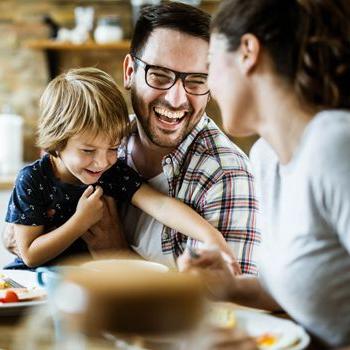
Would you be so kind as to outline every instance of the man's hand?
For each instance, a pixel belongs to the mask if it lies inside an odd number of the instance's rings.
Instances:
[[[90,252],[94,258],[99,258],[109,253],[128,249],[128,246],[124,236],[119,217],[115,201],[113,198],[104,196],[102,198],[104,205],[104,209],[102,219],[90,228],[82,237],[87,244]]]
[[[20,257],[20,255],[17,244],[15,238],[14,224],[7,223],[2,234],[2,238],[4,247],[11,253],[19,257]]]

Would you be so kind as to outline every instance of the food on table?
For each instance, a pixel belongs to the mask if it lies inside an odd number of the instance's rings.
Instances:
[[[5,281],[0,277],[0,289],[5,289],[10,288],[10,284],[9,283]]]
[[[11,290],[7,290],[2,298],[0,298],[0,302],[5,303],[10,303],[19,302],[19,300],[18,296],[15,291]]]
[[[46,292],[44,289],[36,287],[22,288],[16,288],[11,285],[10,281],[8,281],[8,277],[4,275],[0,275],[0,305],[4,303],[14,303],[24,301],[28,301],[42,299],[46,297]]]
[[[234,312],[231,308],[229,308],[222,306],[211,306],[209,310],[209,323],[214,326],[216,327],[223,328],[232,328],[236,325],[236,321],[235,317]]]
[[[279,336],[275,334],[269,333],[265,333],[255,338],[256,341],[260,349],[269,349],[275,345],[278,342]]]

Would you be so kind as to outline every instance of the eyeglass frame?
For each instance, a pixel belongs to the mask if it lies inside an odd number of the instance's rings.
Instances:
[[[137,65],[139,65],[144,69],[145,73],[145,81],[148,86],[157,90],[161,90],[163,91],[171,89],[175,84],[178,80],[180,78],[182,82],[183,87],[186,92],[187,93],[194,96],[203,96],[209,94],[210,90],[209,89],[204,93],[198,94],[192,93],[187,91],[185,83],[185,80],[188,75],[193,75],[191,74],[204,76],[208,79],[208,74],[204,73],[192,72],[185,73],[187,72],[181,72],[170,69],[165,67],[154,65],[149,64],[136,56],[132,56],[132,57]],[[170,87],[164,88],[155,87],[150,85],[147,80],[147,73],[150,68],[160,69],[163,70],[167,70],[175,74],[175,78],[174,81]]]

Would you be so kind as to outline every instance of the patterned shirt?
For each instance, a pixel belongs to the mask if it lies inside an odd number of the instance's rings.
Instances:
[[[16,183],[11,196],[6,217],[6,222],[30,226],[44,226],[44,232],[49,232],[63,225],[75,212],[79,200],[88,185],[75,185],[62,182],[54,175],[49,155],[44,155],[42,158],[23,168],[16,179]],[[97,184],[102,187],[105,195],[111,196],[121,201],[130,201],[133,195],[142,184],[140,177],[137,173],[123,162],[118,160],[115,165],[106,171],[101,177]],[[89,252],[83,239],[78,239],[60,255],[46,264],[53,264],[62,258],[74,254],[85,253]],[[24,265],[23,261],[16,259],[16,263],[11,265],[11,268],[17,268]]]
[[[223,235],[240,263],[243,273],[257,274],[257,248],[260,242],[260,232],[257,226],[257,219],[258,205],[254,190],[254,181],[247,156],[235,145],[231,142],[210,118],[204,116],[191,132],[173,152],[164,157],[162,163],[163,171],[167,178],[169,186],[169,196],[178,198],[191,207],[220,231]],[[172,254],[176,258],[183,252],[187,244],[196,246],[198,242],[174,230],[164,226],[162,234],[162,254]],[[127,154],[126,145],[122,145],[119,151],[119,157],[126,160]]]

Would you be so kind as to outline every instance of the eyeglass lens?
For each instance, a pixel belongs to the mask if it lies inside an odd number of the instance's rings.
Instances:
[[[152,87],[158,89],[168,89],[174,85],[176,78],[176,73],[170,70],[157,67],[149,67],[148,71],[147,69],[146,80],[147,84]],[[189,93],[198,95],[202,94],[206,94],[208,91],[207,79],[206,75],[199,74],[193,73],[195,74],[189,74],[182,78],[184,85],[185,90]]]

